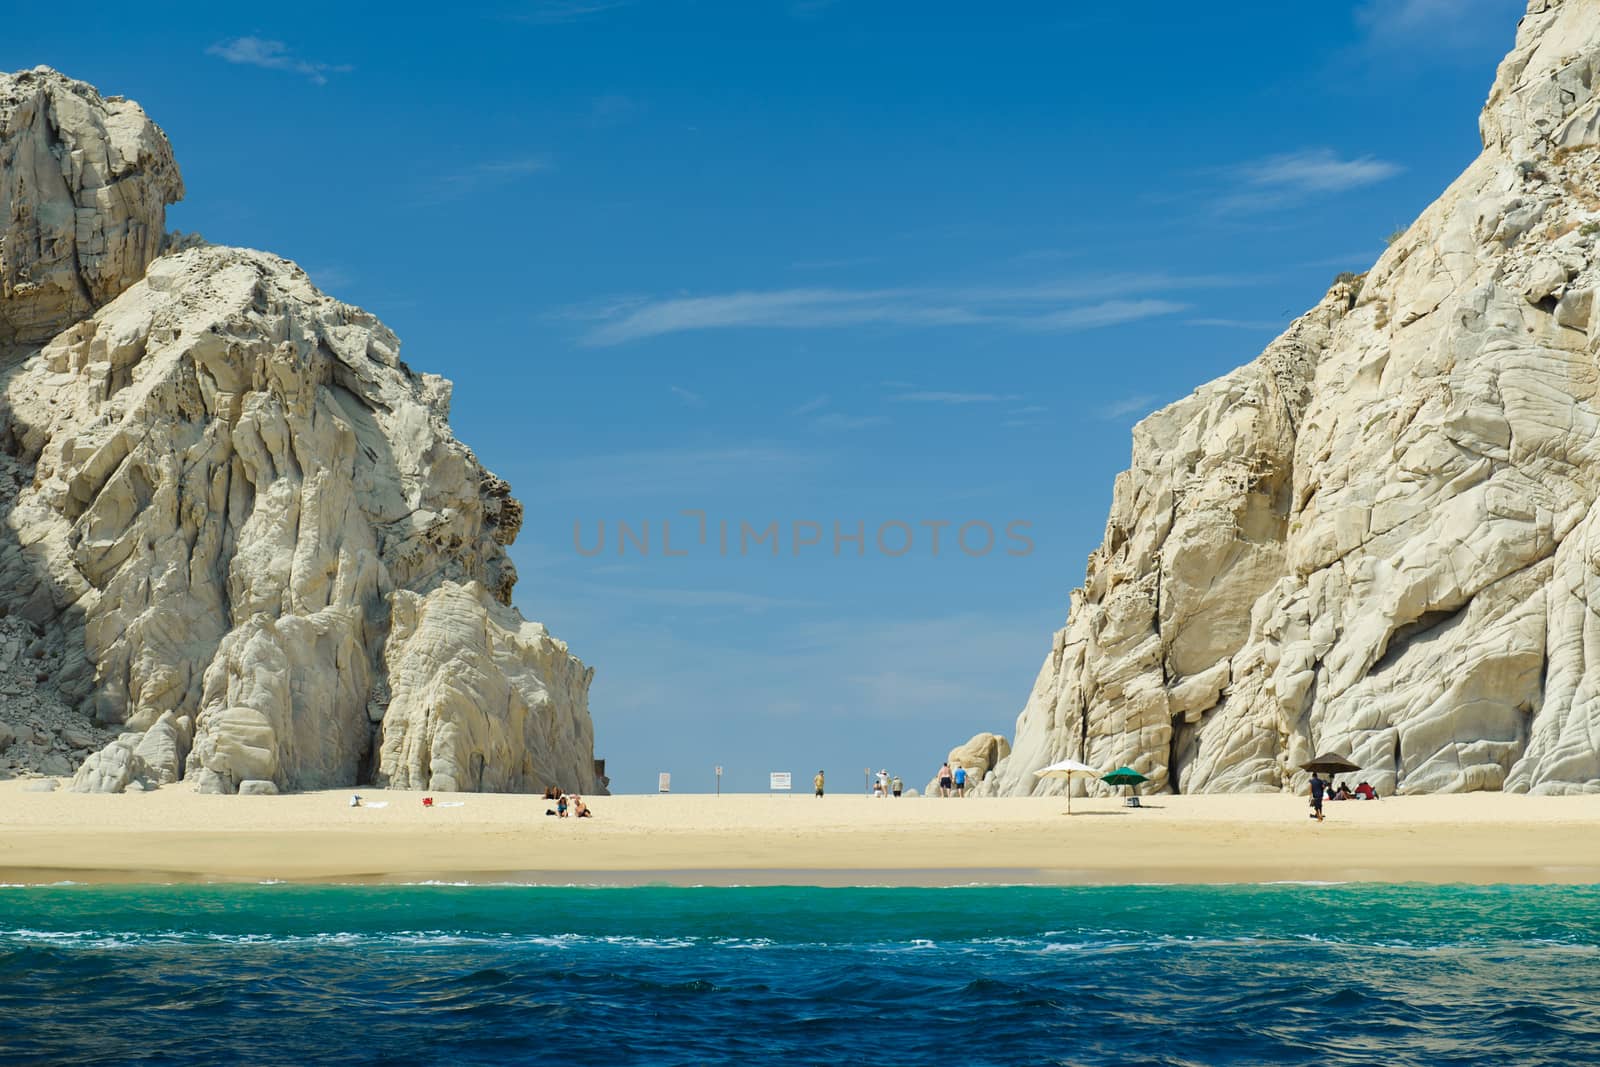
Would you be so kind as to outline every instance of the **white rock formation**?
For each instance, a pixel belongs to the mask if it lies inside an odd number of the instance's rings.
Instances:
[[[0,190],[11,226],[0,249],[0,343],[10,342],[0,414],[0,608],[0,692],[8,693],[9,625],[36,661],[33,684],[75,723],[75,731],[29,739],[27,767],[81,768],[75,788],[110,791],[186,780],[204,791],[345,786],[375,778],[417,789],[595,789],[587,668],[509,606],[515,573],[504,551],[521,526],[521,507],[448,429],[449,382],[402,364],[395,336],[371,315],[322,295],[295,265],[263,253],[181,241],[157,259],[164,205],[183,191],[164,138],[137,108],[43,69],[0,79]]]
[[[0,345],[43,342],[65,325],[84,317],[138,280],[163,245],[165,206],[182,198],[183,184],[166,138],[136,104],[117,97],[101,98],[93,88],[43,67],[0,79],[0,230]]]
[[[947,761],[952,768],[961,767],[966,769],[968,776],[968,789],[973,789],[986,778],[990,771],[1011,752],[1011,746],[1004,736],[988,732],[983,732],[975,735],[965,743],[949,751]],[[938,790],[938,778],[936,773],[930,780],[924,790],[927,795],[936,795]]]
[[[1362,277],[1342,281],[1253,362],[1144,420],[1135,430],[1132,469],[1118,477],[1108,527],[1017,724],[1015,749],[982,791],[1014,794],[1060,790],[1030,773],[1059,757],[1133,767],[1152,777],[1146,791],[1275,791],[1302,787],[1298,764],[1324,749],[1347,753],[1382,794],[1493,789],[1547,794],[1600,790],[1600,542],[1600,323],[1592,313],[1600,271],[1600,3],[1532,0],[1482,114],[1483,154]]]

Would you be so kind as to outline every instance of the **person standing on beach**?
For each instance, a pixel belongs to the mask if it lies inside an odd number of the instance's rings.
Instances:
[[[813,782],[816,797],[820,798],[824,796],[824,772],[820,769],[814,777]]]
[[[897,798],[902,797],[903,783],[901,778],[897,773],[892,780],[892,788],[893,796]]]
[[[964,797],[967,778],[967,773],[964,767],[957,763],[954,772],[953,779],[955,790],[956,797]]]
[[[940,796],[946,798],[950,797],[953,784],[953,778],[950,764],[947,760],[941,767],[938,777]]]
[[[1310,817],[1320,821],[1324,820],[1323,806],[1324,800],[1325,784],[1314,770],[1310,779],[1311,805],[1313,811]]]

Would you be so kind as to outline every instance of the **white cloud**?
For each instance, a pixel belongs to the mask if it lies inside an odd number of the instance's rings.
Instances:
[[[1038,332],[1064,332],[1112,325],[1181,312],[1189,306],[1172,300],[1126,298],[1132,293],[1233,285],[1235,280],[1217,276],[1178,277],[1156,274],[1053,281],[1010,286],[956,287],[907,287],[872,289],[803,288],[646,300],[616,301],[591,310],[568,312],[571,316],[600,322],[582,338],[590,346],[607,346],[678,332],[732,328],[771,328],[804,329],[866,325],[913,327],[985,325]]]
[[[1403,47],[1414,54],[1427,49],[1456,48],[1502,40],[1509,47],[1511,30],[1526,9],[1526,0],[1366,0],[1355,12],[1356,23],[1367,33],[1368,44],[1381,49]]]
[[[1224,318],[1198,318],[1185,320],[1185,324],[1194,326],[1267,331],[1281,331],[1287,324],[1281,320],[1244,320]]]
[[[1188,304],[1162,300],[1141,300],[1137,301],[1112,301],[1055,312],[1021,324],[1026,329],[1053,332],[1063,332],[1109,326],[1169,315],[1188,310]]]
[[[830,398],[828,394],[820,394],[792,409],[789,415],[797,417],[815,413],[828,405]]]
[[[831,270],[873,264],[881,261],[880,257],[870,256],[859,257],[805,260],[795,261],[789,264],[791,269],[802,270]]]
[[[1397,164],[1367,156],[1345,159],[1331,149],[1322,147],[1275,155],[1237,165],[1225,171],[1234,183],[1231,191],[1216,201],[1215,208],[1221,214],[1238,214],[1286,208],[1315,197],[1336,194],[1387,180],[1404,170]]]
[[[1119,419],[1131,414],[1142,414],[1148,412],[1159,398],[1153,394],[1138,394],[1117,401],[1101,409],[1099,413],[1100,418],[1107,420]]]
[[[860,416],[829,412],[821,415],[811,422],[812,429],[822,432],[847,432],[870,428],[890,423],[889,417],[881,415],[864,415]]]
[[[441,202],[466,198],[482,189],[511,183],[550,169],[548,160],[541,157],[524,157],[504,160],[482,162],[451,173],[442,174],[432,179],[427,199],[433,202]]]
[[[630,5],[633,0],[535,0],[508,16],[511,20],[539,24],[554,24],[575,22],[603,12]]]
[[[897,402],[928,403],[950,405],[982,404],[1013,401],[1020,399],[1018,396],[987,393],[968,393],[933,391],[920,391],[893,395],[888,399]]]
[[[1271,188],[1282,188],[1302,192],[1338,192],[1383,181],[1401,172],[1399,165],[1367,156],[1356,159],[1342,159],[1329,148],[1317,148],[1273,156],[1242,166],[1239,171],[1253,185]]]
[[[329,73],[349,73],[353,68],[349,65],[328,63],[306,60],[292,54],[285,42],[253,36],[244,36],[215,43],[206,49],[207,54],[216,56],[232,64],[245,65],[300,74],[319,85],[327,84]]]
[[[624,452],[564,458],[556,467],[552,488],[573,497],[609,500],[637,496],[677,496],[692,503],[706,492],[744,485],[768,485],[775,479],[802,477],[825,465],[829,458],[816,448],[802,449],[753,444],[729,447],[647,448]],[[611,517],[610,512],[593,518]]]
[[[699,408],[705,406],[705,400],[700,394],[676,385],[669,385],[669,391],[687,406]]]

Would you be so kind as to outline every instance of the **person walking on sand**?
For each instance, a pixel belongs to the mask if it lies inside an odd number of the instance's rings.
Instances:
[[[820,769],[814,777],[813,781],[815,796],[821,799],[824,795],[824,772]]]
[[[889,777],[886,769],[881,769],[877,774],[874,786],[874,796],[880,798],[887,798],[889,791]]]
[[[901,778],[897,773],[892,780],[892,788],[893,796],[897,798],[902,797],[903,783]]]
[[[958,763],[955,768],[953,778],[956,797],[964,797],[967,778],[967,773],[964,767]]]
[[[1323,804],[1326,785],[1314,770],[1310,780],[1311,802],[1312,812],[1310,817],[1320,821],[1324,820]]]
[[[940,797],[949,798],[953,787],[953,776],[950,764],[947,760],[941,767],[938,777]]]

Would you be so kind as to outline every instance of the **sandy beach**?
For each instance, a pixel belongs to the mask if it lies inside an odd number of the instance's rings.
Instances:
[[[21,781],[0,782],[0,882],[20,883],[67,880],[134,882],[203,880],[378,881],[424,880],[716,884],[877,884],[1225,882],[1317,881],[1600,883],[1600,796],[1549,798],[1479,793],[1329,804],[1326,822],[1311,822],[1304,798],[1280,796],[1157,796],[1135,811],[1110,798],[1075,800],[1069,817],[1060,798],[878,800],[862,796],[640,795],[593,798],[594,820],[548,818],[541,797],[491,794],[436,794],[432,809],[414,792],[362,791],[363,807],[349,807],[349,790],[270,797],[203,796],[177,785],[151,793],[114,796],[25,791]]]

